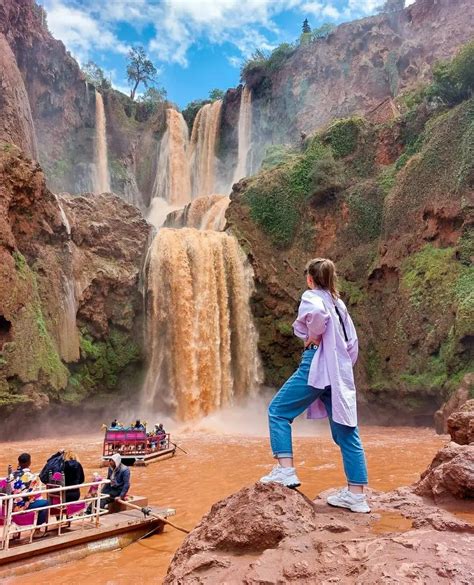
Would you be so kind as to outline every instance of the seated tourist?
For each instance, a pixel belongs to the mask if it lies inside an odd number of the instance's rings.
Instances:
[[[155,424],[155,432],[157,435],[166,434],[166,432],[164,429],[163,424],[159,423],[161,424]]]
[[[111,422],[110,427],[112,429],[113,429],[117,428],[118,424],[118,423],[117,419],[115,419]]]
[[[83,468],[76,454],[73,451],[69,450],[64,453],[64,472],[65,486],[71,486],[84,483],[85,478]],[[65,492],[65,501],[68,502],[76,501],[80,499],[80,488],[73,488],[75,489],[70,489]]]
[[[40,490],[44,487],[40,480],[38,475],[31,472],[31,455],[27,453],[23,453],[18,458],[18,468],[12,475],[12,493],[17,495],[14,501],[14,511],[29,511],[49,505],[49,501],[40,495],[32,496],[28,496],[28,493]],[[46,523],[48,516],[48,510],[41,510],[38,512],[37,523],[39,525]]]
[[[134,425],[133,424],[133,429],[138,430],[144,430],[145,428],[145,426],[141,423],[140,419],[137,419]]]
[[[130,469],[121,462],[121,456],[118,454],[113,454],[110,459],[107,478],[111,480],[110,484],[105,485],[102,493],[104,497],[100,500],[100,507],[103,508],[107,507],[110,503],[117,499],[123,499],[129,491],[130,485]]]

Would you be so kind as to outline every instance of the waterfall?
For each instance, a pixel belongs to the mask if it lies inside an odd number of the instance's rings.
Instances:
[[[199,196],[211,194],[215,192],[216,158],[216,149],[219,130],[222,105],[222,100],[217,100],[212,103],[204,106],[198,112],[194,122],[191,136],[190,153],[192,196],[194,198]]]
[[[58,334],[59,340],[59,349],[61,357],[67,363],[78,361],[80,357],[79,335],[76,323],[77,302],[75,292],[75,285],[72,279],[65,278],[63,282],[63,296],[61,300],[61,309],[59,312]]]
[[[170,108],[166,110],[167,129],[160,143],[158,157],[157,170],[152,194],[152,198],[162,198],[171,205],[184,205],[191,200],[191,192],[190,173],[188,159],[189,138],[187,125],[182,115],[174,109]]]
[[[102,95],[96,89],[95,93],[96,113],[95,159],[94,192],[97,193],[110,192],[110,176],[108,168],[106,125],[106,118]]]
[[[152,414],[163,408],[172,409],[179,419],[187,420],[206,415],[214,410],[250,393],[257,385],[259,376],[257,338],[250,311],[249,301],[252,290],[252,276],[238,243],[234,237],[222,232],[163,228],[158,232],[151,246],[147,286],[149,366],[143,392],[143,407]]]
[[[71,229],[69,221],[64,210],[64,209],[60,196],[56,194],[54,194],[54,196],[57,202],[59,208],[62,221],[68,235],[72,234],[71,233]]]
[[[230,198],[222,195],[208,210],[202,218],[200,226],[199,226],[201,230],[209,230],[220,231],[224,230],[226,222],[225,213],[230,203]]]
[[[225,196],[216,194],[199,197],[193,200],[189,203],[184,208],[176,210],[168,215],[163,225],[167,227],[177,228],[182,227],[191,227],[199,229],[223,230],[225,221],[225,212],[230,202],[229,198]]]
[[[249,169],[249,156],[251,144],[252,110],[252,101],[251,90],[244,85],[242,92],[239,115],[238,130],[238,159],[236,168],[234,172],[233,183],[237,182],[248,175]]]

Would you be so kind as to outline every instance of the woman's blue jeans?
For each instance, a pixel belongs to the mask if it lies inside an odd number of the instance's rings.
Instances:
[[[367,469],[364,451],[357,427],[351,427],[334,422],[332,418],[331,388],[317,389],[308,384],[309,369],[316,349],[308,349],[303,352],[302,360],[299,367],[274,397],[268,409],[270,436],[271,445],[274,456],[279,458],[288,457],[293,457],[292,443],[291,424],[296,417],[305,411],[312,402],[320,397],[326,408],[329,419],[332,437],[341,450],[345,474],[349,484],[364,485],[368,483]]]

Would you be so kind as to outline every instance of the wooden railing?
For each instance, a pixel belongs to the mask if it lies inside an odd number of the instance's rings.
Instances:
[[[101,479],[93,482],[69,486],[56,486],[18,494],[0,494],[0,526],[1,532],[0,549],[5,551],[9,549],[10,540],[12,535],[30,531],[30,540],[31,544],[35,529],[43,527],[47,530],[57,527],[60,534],[61,528],[66,522],[71,524],[81,522],[83,527],[87,518],[97,526],[101,515],[105,514],[109,511],[100,509],[100,502],[103,486],[111,482],[107,479]],[[27,508],[19,511],[14,511],[14,501],[22,497],[48,500],[50,504],[32,509]],[[70,502],[63,501],[66,492],[70,490],[94,487],[94,493]],[[46,523],[37,525],[38,513],[44,510],[48,510]],[[24,522],[30,517],[26,515],[31,515],[33,522]],[[68,514],[68,510],[79,510],[75,513]],[[51,519],[50,512],[56,517]]]

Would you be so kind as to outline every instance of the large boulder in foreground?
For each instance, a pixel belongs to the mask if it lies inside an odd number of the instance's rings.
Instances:
[[[459,387],[456,390],[435,414],[434,419],[436,431],[440,434],[445,434],[450,432],[448,429],[448,418],[454,413],[460,410],[463,405],[473,396],[474,384],[474,372],[470,372],[464,376]],[[459,442],[453,437],[452,437],[454,441]],[[474,411],[474,407],[470,409]]]
[[[340,583],[345,584],[363,583],[369,585],[384,583],[469,583],[473,581],[472,557],[474,549],[474,526],[426,503],[409,489],[372,496],[373,514],[361,515],[327,506],[323,498],[312,502],[300,493],[275,484],[266,486],[259,483],[245,488],[216,504],[186,539],[173,558],[164,583],[168,585],[243,584],[249,585],[318,584]]]
[[[422,475],[420,480],[416,485],[414,489],[415,493],[422,496],[432,497],[437,502],[453,498],[474,498],[474,446],[464,445],[459,445],[453,442],[437,453],[429,468]]]
[[[451,414],[447,421],[447,429],[453,441],[461,445],[466,445],[474,443],[474,400],[468,400],[458,411]]]

